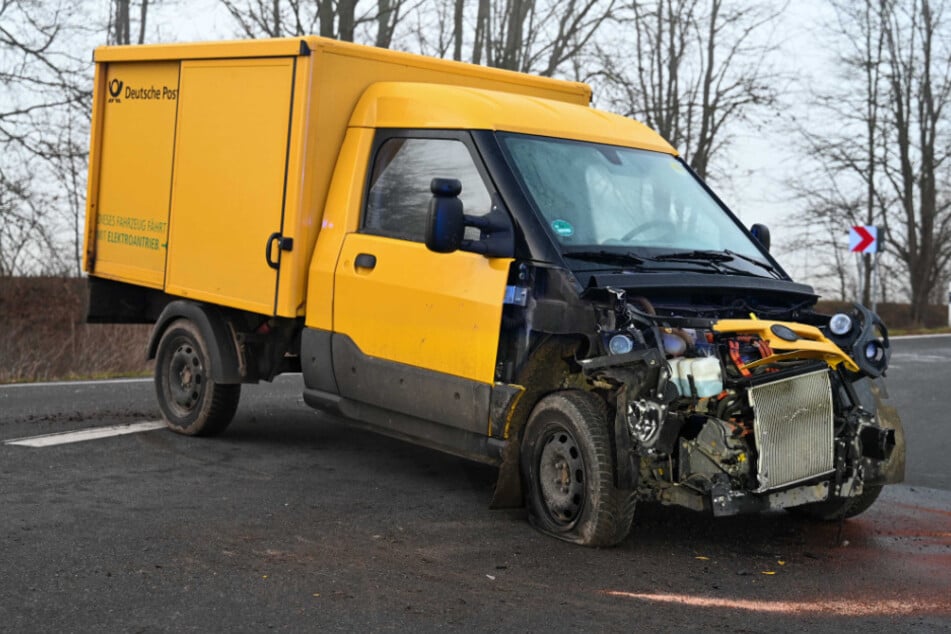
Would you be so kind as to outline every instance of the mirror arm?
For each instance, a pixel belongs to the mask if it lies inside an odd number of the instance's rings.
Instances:
[[[461,245],[460,250],[488,256],[490,251],[489,244],[486,240],[463,240]]]
[[[492,206],[488,214],[481,216],[464,215],[464,225],[480,229],[480,240],[464,240],[461,249],[490,257],[514,257],[515,248],[514,227],[501,199],[497,195],[493,196]]]

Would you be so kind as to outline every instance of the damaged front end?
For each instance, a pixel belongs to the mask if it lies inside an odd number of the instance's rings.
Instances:
[[[904,447],[900,422],[891,409],[880,407],[878,380],[887,368],[889,356],[888,332],[878,317],[862,306],[831,318],[809,311],[792,311],[760,320],[754,313],[743,319],[725,311],[710,317],[681,317],[675,307],[654,305],[644,297],[629,298],[623,290],[606,289],[599,318],[602,355],[577,361],[589,383],[615,405],[614,431],[617,487],[637,491],[639,498],[727,515],[791,507],[828,518],[856,515],[872,504],[883,484],[903,479]]]

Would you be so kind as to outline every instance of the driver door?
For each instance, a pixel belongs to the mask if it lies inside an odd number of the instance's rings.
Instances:
[[[433,177],[456,178],[462,182],[461,200],[468,215],[481,215],[490,211],[492,188],[466,133],[388,133],[377,137],[359,232],[346,235],[336,267],[335,284],[333,356],[334,370],[341,396],[389,410],[483,434],[487,433],[489,400],[494,379],[503,302],[511,258],[491,258],[463,251],[441,254],[428,250],[423,242]]]

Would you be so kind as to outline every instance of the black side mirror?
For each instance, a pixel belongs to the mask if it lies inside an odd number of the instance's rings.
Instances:
[[[765,224],[756,223],[751,226],[750,231],[753,236],[764,248],[769,253],[771,242],[769,229]]]
[[[458,179],[434,178],[430,187],[433,197],[430,202],[426,226],[425,241],[427,248],[438,253],[450,253],[459,249],[463,240],[465,229],[465,219],[462,202],[458,197],[461,192],[461,183]]]

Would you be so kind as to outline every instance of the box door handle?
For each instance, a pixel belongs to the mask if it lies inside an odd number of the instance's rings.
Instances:
[[[375,255],[364,253],[359,253],[354,262],[355,268],[362,268],[371,270],[375,268],[377,260]]]
[[[280,260],[280,251],[291,251],[293,247],[293,238],[287,237],[283,237],[281,233],[275,232],[270,235],[266,244],[266,251],[265,255],[266,261],[269,267],[276,270],[279,268]],[[272,260],[273,247],[276,242],[279,248],[277,260]]]

